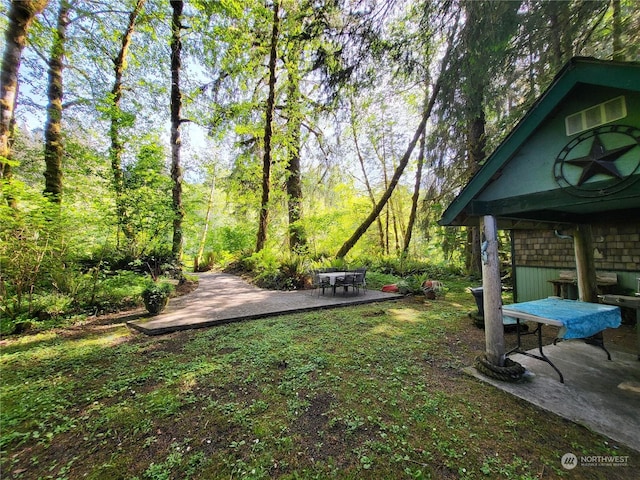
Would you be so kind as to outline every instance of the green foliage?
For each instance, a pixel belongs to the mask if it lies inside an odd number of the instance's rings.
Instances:
[[[280,274],[286,289],[287,290],[299,289],[304,288],[308,278],[308,272],[307,263],[304,256],[292,254],[285,257],[280,264]]]
[[[200,272],[204,272],[212,270],[218,262],[217,259],[218,256],[213,252],[209,251],[203,253],[203,258],[198,262],[197,267],[194,271]],[[197,257],[195,261],[193,262],[197,261]]]
[[[1,334],[13,333],[17,325],[28,320],[33,328],[49,328],[65,324],[69,318],[73,319],[76,315],[106,313],[134,307],[140,305],[142,292],[148,284],[148,276],[129,271],[109,272],[95,268],[85,273],[65,271],[60,277],[66,282],[40,286],[39,292],[30,295],[18,303],[15,293],[4,293],[0,299],[0,313],[3,318]]]
[[[25,312],[31,311],[31,303],[36,295],[44,294],[44,286],[50,282],[50,275],[63,269],[68,245],[64,231],[69,225],[68,220],[60,214],[58,208],[41,196],[36,196],[32,190],[18,182],[13,182],[11,186],[3,184],[3,194],[10,194],[22,210],[14,211],[0,197],[0,313],[13,320]]]
[[[401,288],[402,293],[420,295],[424,294],[422,286],[426,280],[434,280],[446,283],[460,274],[456,267],[447,265],[434,265],[425,261],[388,258],[377,259],[361,257],[356,260],[321,258],[315,260],[303,255],[290,255],[278,256],[268,249],[263,251],[245,256],[230,265],[229,271],[241,272],[251,277],[256,284],[263,288],[279,290],[288,290],[304,288],[309,281],[309,272],[314,269],[329,268],[334,268],[338,270],[347,270],[355,268],[367,268],[367,284],[368,288],[378,289],[385,285],[392,284],[398,284]]]
[[[114,120],[121,129],[130,129],[135,123],[136,118],[135,114],[123,110],[114,105],[114,97],[112,93],[108,93],[96,106],[96,110],[102,120],[108,120],[106,121]]]
[[[166,248],[172,231],[174,213],[172,207],[172,200],[171,193],[172,183],[165,166],[165,152],[158,138],[151,137],[142,142],[135,162],[127,165],[123,168],[124,182],[124,192],[122,200],[126,213],[126,231],[130,231],[131,237],[126,239],[128,243],[125,252],[129,255],[136,257],[152,251]]]
[[[246,257],[242,257],[233,267],[241,269],[244,272],[250,273],[256,285],[265,288],[279,290],[293,290],[303,288],[308,280],[308,264],[306,260],[303,256],[293,254],[279,257],[269,250],[265,249]]]
[[[438,264],[434,264],[428,261],[415,258],[399,257],[384,257],[377,259],[373,259],[368,262],[370,268],[381,273],[385,273],[401,277],[413,275],[421,275],[433,279],[445,278],[454,275],[462,274],[460,270],[455,264],[446,263]]]
[[[100,311],[114,311],[118,309],[138,305],[141,293],[148,283],[148,277],[140,275],[130,271],[118,271],[113,274],[102,274],[100,280],[97,284],[96,289],[91,306]]]
[[[52,318],[59,317],[72,311],[72,306],[74,302],[74,298],[68,295],[57,293],[49,293],[47,294],[33,296],[30,306],[30,314],[37,318]]]
[[[236,226],[224,226],[213,230],[210,236],[209,245],[212,250],[219,254],[226,252],[232,255],[236,255],[241,252],[249,250],[255,244],[255,233],[252,229],[245,226],[238,225]]]
[[[159,337],[142,336],[116,324],[106,329],[38,332],[32,335],[5,339],[0,350],[0,402],[2,406],[0,425],[1,469],[19,478],[42,478],[220,479],[225,478],[441,478],[445,471],[450,478],[536,478],[543,469],[551,477],[563,475],[559,457],[568,449],[593,455],[635,455],[629,448],[606,441],[602,436],[533,407],[459,371],[473,362],[484,333],[470,327],[467,314],[474,302],[463,279],[456,279],[449,296],[435,306],[412,301],[365,305],[282,316]],[[620,468],[620,473],[596,472],[594,478],[625,478],[631,470]]]
[[[424,281],[425,277],[422,275],[410,275],[403,280],[406,286],[406,292],[402,293],[420,294],[424,293],[423,292],[422,285]]]
[[[367,288],[375,289],[379,289],[385,285],[389,285],[398,283],[402,278],[395,275],[385,273],[381,273],[373,270],[368,270],[366,276]]]
[[[197,123],[210,129],[204,146],[185,140],[185,252],[198,252],[209,191],[213,205],[206,243],[206,268],[231,266],[254,276],[258,284],[271,288],[302,288],[305,271],[312,267],[368,267],[370,286],[405,280],[407,291],[416,292],[420,279],[442,280],[459,272],[467,240],[466,229],[437,226],[436,221],[470,173],[465,157],[469,147],[466,133],[475,105],[485,116],[487,152],[497,143],[554,76],[568,54],[613,58],[611,47],[614,6],[620,4],[620,39],[629,60],[638,49],[638,3],[627,0],[586,8],[582,2],[537,2],[519,10],[516,4],[487,2],[459,6],[473,22],[458,25],[464,35],[455,37],[451,68],[445,76],[430,124],[424,179],[429,178],[429,190],[421,192],[423,206],[408,256],[400,256],[404,224],[409,212],[413,164],[409,166],[380,218],[349,252],[350,260],[331,260],[338,248],[362,222],[387,185],[420,107],[423,89],[409,86],[437,81],[428,75],[454,24],[448,2],[402,6],[379,25],[363,11],[353,15],[334,2],[281,4],[281,33],[278,70],[278,121],[274,122],[268,253],[253,257],[260,193],[264,98],[264,61],[272,10],[265,2],[227,0],[215,3],[200,0],[192,4],[190,40],[184,44],[185,65],[196,65],[212,83],[197,86],[197,95],[185,94],[183,118],[199,119],[183,125],[185,132]],[[120,107],[115,109],[108,79],[112,77],[113,55],[121,45],[122,10],[94,11],[88,2],[70,32],[64,92],[73,108],[65,109],[64,203],[58,209],[42,198],[42,142],[40,125],[18,126],[10,162],[14,174],[10,184],[3,179],[0,194],[0,314],[14,321],[47,316],[52,321],[77,312],[103,312],[139,304],[141,274],[173,276],[181,272],[170,255],[173,214],[163,111],[167,55],[162,46],[167,18],[152,6],[135,29]],[[286,256],[288,215],[285,183],[289,174],[285,159],[292,148],[301,153],[302,219],[298,222],[308,239],[304,257]],[[357,60],[361,83],[341,92],[341,102],[331,102],[334,89],[355,72],[344,70],[344,49],[335,33],[338,26],[345,33],[356,27],[368,46],[356,45],[354,51],[375,53],[375,63],[365,56]],[[125,219],[118,219],[108,147],[109,135],[104,121],[114,119],[121,132]],[[42,22],[35,22],[28,47],[46,51],[51,45],[56,5],[50,1]],[[47,92],[37,55],[22,64],[21,76],[35,91]],[[550,48],[552,42],[582,50]],[[17,200],[17,212],[6,205],[9,198]],[[286,129],[302,119],[306,128]],[[331,79],[319,86],[318,74]],[[22,108],[39,104],[28,98]],[[364,161],[361,172],[355,153]],[[76,35],[90,29],[95,35]],[[366,171],[367,189],[361,184]]]
[[[141,296],[148,310],[153,314],[152,310],[159,306],[163,308],[168,298],[174,290],[173,284],[165,281],[156,281],[150,280],[142,292]]]

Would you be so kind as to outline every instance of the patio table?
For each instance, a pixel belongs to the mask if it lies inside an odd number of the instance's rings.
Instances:
[[[544,299],[507,305],[503,307],[503,314],[516,318],[517,322],[517,346],[506,354],[519,353],[547,362],[558,374],[562,383],[565,383],[561,371],[547,358],[542,349],[542,340],[541,329],[544,324],[560,327],[554,345],[558,340],[567,339],[589,339],[590,343],[595,343],[605,351],[609,360],[612,359],[601,339],[591,340],[589,338],[601,332],[607,328],[618,328],[621,323],[620,307],[570,300],[566,300],[555,298]],[[521,347],[521,335],[537,334],[540,356],[524,351]],[[531,332],[521,333],[520,328],[520,320],[532,321],[538,324],[535,330]]]
[[[354,281],[357,275],[363,275],[355,271],[344,271],[340,272],[323,272],[318,274],[319,279],[324,280],[328,280],[334,296],[336,293],[336,289],[338,285],[337,281],[340,280],[344,281],[347,276],[352,276],[351,280]],[[353,283],[344,284],[345,292],[350,285],[354,290],[358,289],[359,291],[359,286]]]
[[[319,273],[318,275],[320,279],[329,279],[330,285],[333,287],[336,283],[336,279],[344,277],[348,273],[344,271],[342,272],[327,272]]]

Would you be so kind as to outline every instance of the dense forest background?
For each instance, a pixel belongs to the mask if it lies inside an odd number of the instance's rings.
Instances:
[[[57,318],[70,312],[105,311],[136,303],[136,295],[163,274],[181,278],[186,270],[230,267],[250,271],[268,287],[301,288],[307,271],[314,266],[344,263],[403,273],[436,268],[473,274],[478,269],[474,230],[439,228],[439,214],[573,55],[620,61],[638,61],[640,44],[640,3],[634,0],[579,1],[223,0],[162,1],[154,0],[27,0],[2,3],[3,48],[0,141],[0,313],[5,319],[3,333],[25,318]]]

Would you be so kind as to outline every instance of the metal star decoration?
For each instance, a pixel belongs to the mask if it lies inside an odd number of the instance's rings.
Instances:
[[[630,150],[636,146],[636,144],[632,144],[610,150],[607,150],[596,133],[589,154],[585,156],[569,160],[565,160],[566,163],[580,167],[583,169],[580,177],[576,186],[580,186],[597,174],[602,174],[620,179],[624,178],[614,163],[614,162]]]

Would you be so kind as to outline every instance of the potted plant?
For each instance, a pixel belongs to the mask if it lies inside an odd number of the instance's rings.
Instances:
[[[444,296],[444,287],[442,283],[438,281],[432,280],[425,280],[422,284],[422,289],[426,299],[433,300]]]
[[[158,315],[167,305],[169,297],[173,290],[173,286],[169,282],[154,281],[149,283],[142,293],[142,297],[147,311],[152,315]]]

